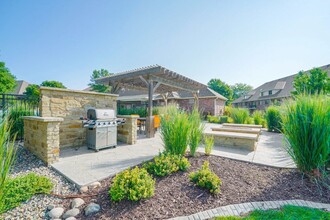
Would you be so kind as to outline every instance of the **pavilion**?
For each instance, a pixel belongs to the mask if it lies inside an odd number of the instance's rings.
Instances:
[[[153,105],[153,101],[152,103],[154,93],[156,92],[162,96],[166,105],[168,96],[171,92],[186,91],[191,92],[194,98],[195,104],[198,107],[198,98],[199,90],[207,86],[203,84],[165,68],[159,65],[153,65],[145,67],[127,71],[119,73],[109,76],[100,78],[95,81],[99,84],[110,85],[112,89],[111,93],[118,93],[119,89],[126,88],[144,91],[148,91],[148,103],[147,132],[147,137],[154,137],[153,120],[152,111]]]

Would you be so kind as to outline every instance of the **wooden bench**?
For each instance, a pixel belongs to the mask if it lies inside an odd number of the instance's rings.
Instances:
[[[257,134],[247,133],[242,133],[230,132],[220,131],[222,132],[216,131],[218,132],[206,132],[205,135],[208,136],[213,136],[215,145],[221,146],[238,148],[245,149],[250,151],[254,151],[256,146],[256,143],[258,139],[258,135]]]
[[[229,123],[225,123],[221,125],[223,125],[223,127],[231,127],[246,128],[260,128],[261,130],[262,126],[262,125],[245,124],[235,124]]]

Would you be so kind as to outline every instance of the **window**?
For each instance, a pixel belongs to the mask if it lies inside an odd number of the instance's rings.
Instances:
[[[261,96],[264,96],[264,92],[261,92]]]
[[[272,95],[272,90],[270,90],[269,93],[269,95]]]
[[[189,99],[188,102],[190,104],[194,104],[195,100],[193,99]]]

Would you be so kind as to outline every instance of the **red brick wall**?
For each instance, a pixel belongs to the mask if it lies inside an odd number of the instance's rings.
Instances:
[[[207,114],[219,116],[217,115],[222,115],[224,111],[225,102],[222,100],[217,99],[213,98],[203,98],[199,99],[199,108],[201,112],[202,110],[203,115],[209,115]],[[193,100],[192,98],[190,102],[189,99],[178,99],[176,100],[170,100],[169,103],[171,103],[175,102],[179,104],[180,108],[187,109],[185,110],[190,110],[193,108],[194,104]]]

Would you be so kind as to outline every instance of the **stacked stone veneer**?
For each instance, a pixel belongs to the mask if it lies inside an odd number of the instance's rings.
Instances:
[[[130,144],[135,144],[137,140],[137,122],[138,116],[119,115],[116,117],[124,118],[126,119],[126,123],[117,127],[117,132],[118,134],[117,139],[122,142]]]
[[[45,118],[34,116],[24,117],[24,146],[31,152],[46,163],[46,164],[50,164],[54,162],[58,161],[60,148],[59,137],[60,124],[63,120],[62,118],[46,117]]]
[[[86,129],[82,127],[82,123],[79,117],[86,117],[87,109],[92,108],[111,108],[116,111],[117,106],[116,102],[117,98],[117,95],[111,94],[100,93],[83,91],[79,91],[64,89],[44,87],[39,88],[41,92],[40,113],[41,117],[59,117],[64,119],[60,126],[59,134],[60,138],[60,147],[63,148],[73,146],[81,146],[86,144]]]

